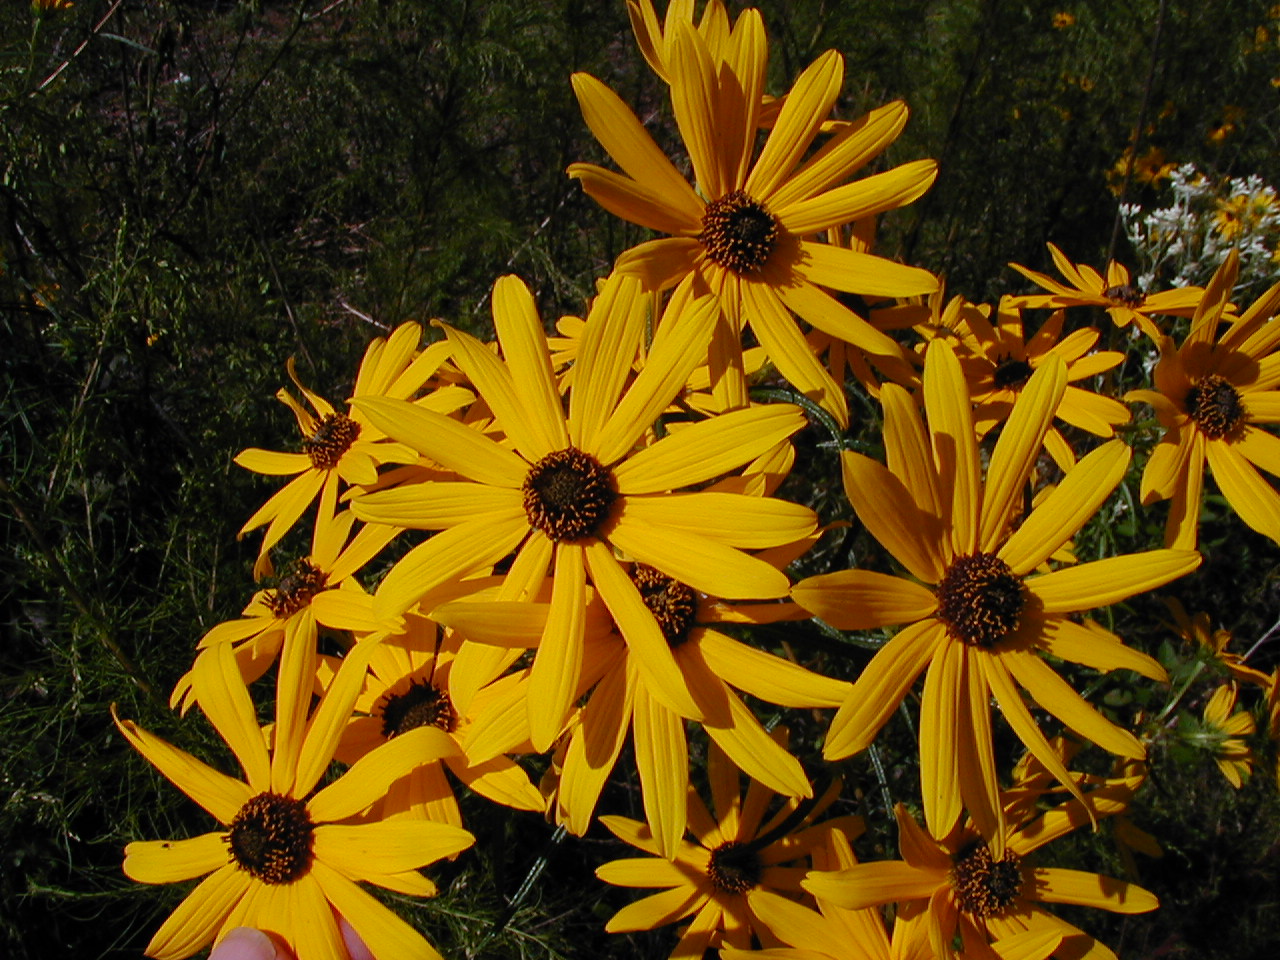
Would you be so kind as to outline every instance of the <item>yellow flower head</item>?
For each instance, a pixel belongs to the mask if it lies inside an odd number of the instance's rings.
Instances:
[[[1062,30],[1073,26],[1076,22],[1075,16],[1069,12],[1055,12],[1052,18],[1052,26],[1056,29]]]
[[[376,957],[386,960],[414,960],[440,957],[420,934],[357,885],[366,882],[409,895],[432,896],[436,889],[417,869],[470,847],[475,839],[463,829],[428,821],[346,821],[365,810],[416,765],[446,756],[458,749],[440,729],[422,728],[373,753],[336,780],[315,790],[329,766],[373,647],[367,643],[353,650],[305,728],[274,729],[274,748],[269,750],[229,645],[221,644],[197,661],[195,681],[202,708],[244,769],[244,780],[229,777],[126,720],[115,719],[121,732],[156,768],[217,820],[222,828],[191,839],[131,842],[125,849],[124,872],[140,883],[170,883],[205,877],[154,935],[145,952],[157,960],[184,960],[238,926],[257,927],[278,936],[300,960],[326,960],[347,955],[333,911],[344,917]]]
[[[1253,751],[1243,738],[1254,735],[1256,728],[1253,716],[1244,711],[1234,712],[1238,694],[1237,686],[1233,683],[1218,686],[1204,708],[1203,719],[1205,733],[1201,744],[1210,751],[1223,775],[1232,786],[1239,789],[1251,773],[1254,760]]]

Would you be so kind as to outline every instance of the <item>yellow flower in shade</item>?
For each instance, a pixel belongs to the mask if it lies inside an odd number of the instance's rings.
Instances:
[[[847,425],[849,412],[844,394],[809,347],[791,314],[875,357],[900,358],[898,345],[821,288],[872,296],[905,296],[933,291],[938,283],[929,272],[807,237],[912,202],[930,186],[937,172],[934,161],[912,162],[852,183],[846,180],[894,141],[906,120],[906,106],[894,102],[833,135],[815,154],[810,150],[843,85],[843,59],[831,50],[798,77],[758,157],[754,154],[768,47],[758,11],[746,10],[734,30],[743,37],[737,56],[719,68],[701,34],[683,23],[671,39],[671,94],[675,116],[691,159],[696,188],[667,159],[630,109],[606,85],[584,73],[574,74],[573,85],[588,126],[623,174],[585,163],[572,164],[568,171],[599,204],[620,217],[670,236],[640,244],[619,256],[615,270],[642,278],[648,289],[665,289],[694,280],[715,295],[722,312],[710,350],[714,390],[722,410],[747,404],[741,357],[742,330],[748,324],[784,378]]]
[[[937,339],[929,347],[923,376],[927,432],[914,400],[892,383],[882,387],[888,467],[858,453],[842,453],[845,490],[859,519],[906,570],[910,579],[857,568],[808,578],[793,587],[792,598],[826,622],[846,631],[906,624],[869,662],[831,724],[824,750],[827,759],[838,759],[865,749],[922,672],[925,676],[919,727],[924,811],[933,833],[944,836],[966,806],[983,834],[998,843],[1002,828],[989,704],[992,699],[1026,747],[1073,791],[1073,779],[1047,742],[1018,690],[1083,737],[1121,756],[1144,757],[1143,744],[1097,712],[1046,662],[1045,655],[1103,670],[1129,669],[1156,680],[1167,679],[1162,666],[1100,628],[1081,625],[1079,613],[1155,588],[1195,569],[1201,558],[1193,551],[1162,550],[1105,559],[1038,574],[1037,569],[1084,525],[1123,477],[1131,454],[1120,441],[1110,441],[1087,455],[1016,525],[1028,479],[1066,384],[1066,364],[1052,355],[1030,378],[996,442],[984,484],[967,388],[953,350]]]
[[[1052,25],[1054,29],[1066,29],[1072,26],[1076,23],[1076,19],[1074,15],[1069,12],[1055,12],[1052,18]]]
[[[474,842],[472,835],[451,825],[421,820],[343,822],[362,812],[414,766],[451,754],[457,747],[440,729],[418,729],[370,754],[335,781],[315,789],[328,769],[373,646],[357,646],[304,729],[294,729],[294,747],[285,750],[279,725],[275,729],[275,749],[270,752],[229,646],[223,643],[197,662],[195,681],[203,709],[244,770],[244,781],[225,775],[126,720],[115,719],[120,731],[143,756],[221,824],[222,829],[189,839],[132,842],[125,849],[124,873],[136,881],[154,884],[180,882],[206,876],[155,933],[145,953],[158,960],[183,960],[240,925],[260,928],[281,938],[300,960],[330,960],[347,955],[334,913],[341,914],[379,960],[438,958],[438,954],[419,933],[359,887],[366,882],[408,895],[432,896],[436,887],[418,872],[421,867],[464,850]]]
[[[1062,337],[1065,311],[1054,311],[1029,340],[1024,333],[1021,311],[1003,297],[997,309],[996,324],[992,324],[982,309],[962,313],[960,331],[964,352],[957,352],[974,401],[974,422],[980,438],[1007,419],[1015,401],[1033,373],[1050,356],[1060,357],[1066,365],[1068,383],[1054,418],[1086,432],[1107,439],[1114,436],[1114,426],[1129,422],[1129,410],[1120,402],[1074,385],[1123,363],[1124,354],[1113,350],[1090,353],[1101,335],[1095,328],[1082,328]],[[1045,436],[1045,447],[1061,469],[1068,470],[1077,461],[1073,449],[1056,426],[1051,426]]]
[[[1269,674],[1247,665],[1241,655],[1227,649],[1232,639],[1231,631],[1223,629],[1212,630],[1208,613],[1200,612],[1191,617],[1177,598],[1166,598],[1165,603],[1173,617],[1172,627],[1182,638],[1198,647],[1209,656],[1237,681],[1254,684],[1263,689],[1268,689],[1272,681]]]
[[[1157,897],[1135,884],[1087,872],[1035,865],[1031,857],[1045,845],[1100,817],[1124,812],[1133,793],[1129,783],[1119,779],[1089,792],[1084,800],[1074,798],[1045,812],[1032,808],[1025,817],[1010,818],[997,851],[970,823],[941,837],[922,829],[900,803],[896,808],[902,860],[858,864],[835,872],[811,872],[802,885],[807,891],[848,910],[898,903],[898,924],[912,927],[905,937],[921,952],[913,955],[939,958],[991,956],[990,941],[1036,934],[1061,935],[1060,956],[1116,960],[1115,952],[1044,908],[1041,903],[1065,903],[1127,914],[1148,912],[1158,907]],[[951,947],[957,936],[963,945],[963,954]]]
[[[1012,306],[1024,308],[1054,308],[1080,306],[1095,306],[1104,308],[1118,327],[1125,327],[1132,322],[1153,340],[1159,340],[1162,332],[1152,319],[1154,315],[1190,316],[1195,310],[1203,291],[1196,286],[1147,294],[1134,286],[1128,269],[1114,261],[1108,263],[1106,278],[1087,265],[1074,265],[1054,244],[1048,244],[1049,251],[1066,284],[1046,275],[1012,263],[1012,268],[1047,291],[1048,295],[1032,295],[1009,298]]]
[[[671,956],[672,960],[700,960],[706,950],[725,945],[749,950],[754,935],[767,946],[777,946],[788,937],[803,936],[803,931],[774,930],[761,920],[761,910],[780,900],[801,895],[800,883],[806,871],[810,851],[822,845],[828,832],[837,828],[855,836],[862,832],[861,818],[843,817],[812,826],[806,826],[832,803],[840,791],[837,780],[814,801],[787,801],[769,820],[765,819],[772,793],[760,783],[752,781],[744,797],[741,793],[739,772],[713,743],[709,748],[707,769],[712,800],[711,810],[693,789],[687,795],[689,830],[695,840],[680,840],[674,859],[666,859],[645,825],[623,817],[605,816],[600,821],[621,840],[653,856],[614,860],[596,869],[598,878],[616,886],[663,889],[618,911],[605,926],[610,933],[649,930],[691,918]],[[772,735],[785,747],[786,728],[776,728]]]
[[[413,464],[418,458],[412,449],[390,440],[356,409],[342,414],[330,403],[301,384],[291,357],[287,364],[288,373],[311,409],[306,407],[284,388],[276,396],[294,412],[303,440],[300,454],[248,448],[235,457],[236,464],[256,473],[295,478],[275,494],[241,527],[240,536],[267,523],[254,573],[259,578],[270,572],[269,551],[318,497],[335,499],[340,481],[350,485],[369,485],[378,481],[377,467],[387,463]],[[354,397],[377,396],[407,399],[424,386],[448,355],[448,347],[440,342],[416,354],[422,327],[411,322],[399,325],[388,339],[377,338],[369,344],[357,374]],[[474,397],[458,386],[446,386],[420,401],[425,407],[443,413],[458,409]]]
[[[671,83],[676,67],[675,37],[679,31],[679,25],[693,26],[694,20],[695,0],[671,0],[661,23],[651,0],[628,0],[627,5],[630,21],[640,50],[652,69],[664,82]],[[696,28],[716,64],[735,59],[749,52],[744,46],[751,31],[742,29],[743,20],[731,25],[723,0],[708,0]]]
[[[1253,735],[1256,731],[1255,721],[1251,714],[1243,711],[1235,712],[1238,690],[1235,683],[1220,685],[1211,696],[1203,711],[1203,732],[1195,738],[1197,743],[1210,751],[1223,775],[1232,786],[1239,789],[1251,773],[1254,760],[1253,750],[1243,738]]]
[[[392,786],[380,807],[384,817],[404,815],[462,826],[461,815],[445,770],[473,791],[494,802],[519,809],[542,811],[543,797],[516,763],[502,754],[477,763],[469,757],[464,745],[473,717],[483,712],[489,703],[502,698],[518,678],[496,679],[496,674],[476,680],[481,689],[454,682],[453,671],[461,641],[453,631],[442,631],[433,621],[412,612],[405,617],[407,628],[400,636],[385,638],[369,656],[369,669],[334,757],[341,762],[352,765],[378,747],[422,726],[433,726],[447,733],[458,749],[437,763],[422,764]],[[326,658],[323,687],[338,673]]]
[[[1189,331],[1179,348],[1168,338],[1161,340],[1161,356],[1153,375],[1155,390],[1132,390],[1124,399],[1151,404],[1164,433],[1142,472],[1141,497],[1144,506],[1165,499],[1171,501],[1165,541],[1169,546],[1190,547],[1196,544],[1206,462],[1229,505],[1248,526],[1280,544],[1280,496],[1258,469],[1280,476],[1280,440],[1265,427],[1280,421],[1280,380],[1275,349],[1280,342],[1280,324],[1272,320],[1280,305],[1280,283],[1271,288],[1237,318],[1223,317],[1238,270],[1238,257],[1233,250],[1204,290]],[[1228,327],[1218,336],[1219,323],[1228,321]]]
[[[810,785],[798,760],[772,739],[736,691],[769,703],[792,708],[839,707],[851,685],[821,676],[798,665],[733,639],[721,628],[734,624],[777,623],[807,618],[807,613],[790,603],[728,604],[704,595],[644,564],[629,564],[625,571],[658,623],[674,657],[684,689],[701,712],[700,724],[711,741],[744,773],[776,793],[797,797],[810,797]],[[552,809],[556,820],[581,837],[589,828],[600,796],[631,731],[646,820],[660,852],[673,856],[686,829],[686,796],[689,786],[689,753],[684,719],[652,694],[642,668],[604,612],[590,607],[579,700],[587,699],[570,720],[561,742],[560,781]],[[470,639],[484,643],[536,643],[544,633],[550,609],[546,604],[477,603],[464,600],[442,606],[433,614]],[[528,729],[501,715],[481,718],[463,747],[481,759],[527,737]]]
[[[681,307],[679,318],[660,324],[644,368],[624,392],[634,355],[616,344],[648,302],[634,279],[615,275],[591,306],[566,413],[553,377],[545,335],[529,290],[515,277],[500,278],[493,291],[494,323],[506,362],[466,333],[445,328],[459,366],[467,373],[510,443],[506,446],[439,414],[397,400],[356,400],[373,424],[461,476],[458,482],[411,484],[357,498],[352,509],[369,520],[440,532],[402,558],[379,585],[375,601],[392,614],[409,608],[432,586],[517,552],[506,579],[504,600],[530,599],[550,568],[555,571],[550,613],[534,659],[528,707],[534,749],[548,750],[568,715],[581,672],[587,577],[603,599],[659,700],[684,717],[699,716],[660,629],[616,558],[615,550],[711,595],[735,599],[784,597],[790,584],[780,570],[746,552],[800,539],[817,527],[809,509],[770,498],[718,492],[680,492],[737,469],[804,426],[797,407],[785,405],[751,408],[701,421],[637,449],[702,355],[716,317],[708,296]]]
[[[878,906],[847,910],[825,897],[816,897],[818,911],[785,898],[772,898],[757,904],[757,914],[771,930],[780,931],[780,937],[789,947],[756,952],[723,947],[720,953],[721,960],[893,960],[914,955],[908,939],[913,931],[910,923],[894,923],[892,941]],[[999,960],[1045,960],[1062,941],[1061,934],[1049,928],[1014,935],[990,944]],[[828,832],[824,846],[814,849],[811,857],[815,871],[831,872],[851,869],[857,862],[844,831],[833,829]]]

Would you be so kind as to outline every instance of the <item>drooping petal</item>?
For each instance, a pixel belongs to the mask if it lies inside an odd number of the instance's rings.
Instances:
[[[965,646],[954,642],[940,645],[927,670],[922,698],[919,734],[921,788],[926,822],[932,835],[942,837],[949,833],[961,813],[961,790],[959,778],[967,773],[958,768],[959,753],[958,724],[968,719],[966,711],[959,710],[959,698],[968,691],[965,673]],[[999,783],[988,786],[994,793]]]
[[[669,859],[675,856],[686,825],[686,793],[689,787],[688,750],[682,719],[649,694],[644,683],[639,683],[634,694],[633,738],[645,814],[661,855]]]
[[[571,707],[581,673],[585,635],[586,577],[583,546],[566,542],[556,546],[555,576],[546,626],[534,660],[530,681],[528,704],[530,729],[535,752],[546,752],[559,734]]]
[[[1207,459],[1215,480],[1230,505],[1247,525],[1275,542],[1280,543],[1280,494],[1260,475],[1255,467],[1229,443],[1209,441],[1206,445]]]
[[[145,955],[159,960],[184,960],[212,942],[232,911],[243,899],[253,883],[249,875],[236,864],[227,863],[197,886],[170,915],[152,937],[145,950]]]
[[[326,898],[350,925],[372,954],[380,960],[441,960],[439,953],[411,926],[392,911],[363,891],[360,887],[317,859],[312,865],[311,874],[319,884]]]

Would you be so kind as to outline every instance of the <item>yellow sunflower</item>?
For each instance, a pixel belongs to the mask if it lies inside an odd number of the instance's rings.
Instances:
[[[183,960],[240,926],[256,927],[278,936],[302,960],[326,960],[347,955],[334,913],[341,914],[379,960],[436,958],[440,956],[419,933],[357,885],[366,882],[409,895],[432,896],[436,888],[417,869],[468,848],[475,840],[468,832],[439,822],[406,820],[342,823],[365,809],[414,766],[449,755],[458,748],[435,727],[415,730],[369,755],[333,782],[315,790],[328,768],[373,647],[367,643],[354,649],[307,725],[292,732],[293,748],[284,750],[280,725],[275,726],[275,749],[270,752],[229,645],[220,644],[197,662],[195,681],[203,709],[244,770],[244,781],[227,776],[128,721],[115,718],[119,730],[144,757],[223,826],[220,830],[189,839],[131,842],[125,849],[124,871],[133,880],[151,884],[180,882],[207,875],[157,931],[145,952],[157,960]]]
[[[1066,363],[1068,384],[1054,418],[1101,438],[1113,438],[1115,426],[1129,422],[1129,412],[1123,403],[1075,385],[1121,364],[1125,354],[1115,351],[1090,352],[1101,336],[1095,328],[1082,328],[1062,337],[1065,310],[1055,311],[1028,340],[1025,335],[1021,312],[1005,297],[997,305],[994,325],[988,317],[991,308],[962,312],[957,318],[964,353],[957,353],[975,404],[974,423],[981,438],[1007,419],[1017,398],[1034,370],[1054,354]],[[1068,470],[1077,461],[1073,449],[1058,428],[1051,425],[1045,436],[1045,447],[1061,469]]]
[[[761,920],[761,911],[777,901],[800,895],[810,851],[822,845],[828,832],[838,829],[855,836],[862,832],[861,818],[843,817],[808,827],[835,799],[840,789],[836,781],[814,801],[789,801],[765,821],[772,794],[761,783],[752,781],[744,798],[741,793],[739,772],[714,744],[710,745],[707,768],[712,800],[711,810],[693,789],[687,795],[689,829],[695,841],[680,840],[674,859],[666,859],[645,824],[613,815],[600,820],[619,839],[653,856],[614,860],[596,869],[598,878],[616,886],[663,889],[618,911],[605,926],[610,933],[652,929],[691,918],[671,956],[672,960],[700,960],[707,949],[726,945],[749,950],[754,935],[767,946],[780,946],[785,936],[802,936],[802,931],[775,930]],[[785,746],[787,734],[785,728],[775,728],[772,736]]]
[[[855,569],[807,578],[792,589],[793,599],[828,623],[850,631],[906,624],[869,662],[831,724],[823,753],[832,760],[865,750],[921,673],[925,673],[920,722],[921,779],[926,818],[935,834],[944,835],[966,806],[983,834],[998,842],[1001,819],[989,704],[993,699],[1022,742],[1071,790],[1074,780],[1049,747],[1018,688],[1071,729],[1115,754],[1142,758],[1146,751],[1134,736],[1105,719],[1055,672],[1043,655],[1104,670],[1129,669],[1156,680],[1167,679],[1162,666],[1105,631],[1080,624],[1078,614],[1154,588],[1193,570],[1201,559],[1195,551],[1162,550],[1105,559],[1040,574],[1036,570],[1092,516],[1123,476],[1131,456],[1124,444],[1111,440],[1088,455],[1013,529],[1042,440],[1066,387],[1066,364],[1052,356],[1036,370],[1021,393],[991,455],[984,483],[965,381],[954,353],[944,340],[934,340],[927,353],[923,384],[928,432],[913,399],[892,383],[882,387],[888,467],[852,451],[842,454],[845,490],[859,519],[905,569],[911,578]]]
[[[788,947],[751,951],[725,947],[720,950],[720,960],[893,960],[913,956],[914,945],[909,942],[913,929],[910,923],[895,923],[891,938],[885,928],[885,921],[878,907],[847,909],[819,895],[817,912],[802,904],[782,898],[770,898],[755,905],[757,914],[770,929],[776,931]],[[1061,934],[1048,928],[1010,936],[990,944],[999,960],[1046,960],[1062,941]],[[814,871],[832,872],[850,869],[857,864],[849,839],[842,830],[834,829],[828,832],[825,845],[811,852]]]
[[[375,599],[390,613],[409,609],[430,586],[517,552],[507,576],[505,600],[527,599],[553,568],[554,586],[546,629],[534,659],[528,708],[534,747],[541,753],[551,746],[569,712],[581,669],[587,579],[598,589],[659,700],[683,716],[698,717],[661,631],[615,556],[615,550],[709,594],[735,599],[784,597],[790,583],[778,569],[746,552],[800,539],[817,526],[810,510],[780,500],[717,492],[680,492],[737,469],[805,425],[799,410],[790,404],[746,409],[693,424],[637,449],[654,422],[680,390],[710,337],[715,305],[706,297],[690,302],[677,321],[660,324],[644,368],[625,391],[634,355],[615,348],[633,311],[644,311],[646,300],[635,280],[615,274],[591,306],[567,414],[553,378],[545,334],[528,288],[514,276],[500,279],[494,287],[493,316],[505,363],[474,337],[446,327],[456,361],[471,379],[509,441],[507,446],[439,414],[397,400],[356,400],[373,424],[462,477],[458,482],[411,484],[354,499],[356,514],[373,521],[441,532],[406,554],[380,583]]]
[[[628,564],[626,570],[669,644],[687,694],[700,709],[704,732],[739,769],[774,792],[793,797],[809,797],[811,787],[798,760],[772,740],[737,691],[771,704],[794,708],[839,707],[851,687],[734,639],[718,628],[731,624],[779,623],[808,617],[791,603],[729,604],[706,596],[644,564]],[[642,669],[607,617],[590,611],[579,699],[587,699],[570,720],[561,742],[560,777],[553,808],[556,820],[581,837],[589,827],[600,795],[631,731],[647,823],[660,851],[673,856],[686,827],[685,799],[689,784],[689,752],[684,721],[650,692]],[[550,612],[547,604],[490,604],[464,601],[444,605],[433,614],[471,640],[487,643],[539,642]],[[514,725],[509,716],[479,718],[463,749],[481,759],[527,736],[527,729]],[[497,702],[496,710],[508,710],[510,704]]]
[[[482,677],[477,690],[453,681],[453,669],[462,640],[416,612],[405,616],[406,632],[383,640],[369,656],[369,669],[335,753],[337,761],[352,765],[380,746],[422,726],[433,726],[447,733],[458,748],[439,763],[422,764],[392,786],[380,808],[384,817],[405,815],[462,826],[461,815],[445,770],[474,792],[494,802],[518,809],[542,811],[543,798],[517,763],[501,754],[478,761],[468,755],[465,743],[472,720],[492,701],[501,699],[518,678]],[[326,687],[337,674],[327,657],[322,685]]]
[[[1136,287],[1127,268],[1113,260],[1107,265],[1106,279],[1089,265],[1074,265],[1053,243],[1048,245],[1051,256],[1066,283],[1016,264],[1008,264],[1016,271],[1050,293],[1046,295],[1030,295],[1011,298],[1014,306],[1026,308],[1054,308],[1078,306],[1097,306],[1105,309],[1117,326],[1123,328],[1132,322],[1153,340],[1158,341],[1162,333],[1152,317],[1156,315],[1191,316],[1200,300],[1201,288],[1189,287],[1147,294]]]
[[[1042,903],[1066,903],[1129,914],[1157,909],[1158,898],[1135,884],[1087,872],[1035,865],[1030,858],[1045,845],[1098,818],[1124,812],[1133,793],[1129,782],[1116,780],[1044,812],[1032,809],[1026,818],[1011,819],[997,852],[971,824],[940,837],[922,829],[900,803],[896,808],[902,860],[864,863],[834,872],[811,872],[802,885],[808,892],[850,910],[897,902],[899,923],[912,926],[911,939],[924,956],[991,958],[991,941],[1043,933],[1062,936],[1062,956],[1117,960],[1113,951],[1044,908]],[[952,949],[957,935],[963,944],[963,955]]]
[[[1251,773],[1255,758],[1251,748],[1244,738],[1251,736],[1257,731],[1253,716],[1246,711],[1235,711],[1238,694],[1237,686],[1232,683],[1219,686],[1211,696],[1203,711],[1203,732],[1195,737],[1195,742],[1210,752],[1223,775],[1232,786],[1239,789]]]
[[[1280,544],[1280,495],[1258,469],[1280,476],[1280,440],[1265,427],[1280,421],[1280,357],[1275,350],[1280,341],[1280,325],[1272,319],[1280,306],[1280,284],[1273,286],[1217,336],[1238,270],[1238,257],[1233,249],[1200,297],[1188,334],[1177,349],[1168,337],[1161,340],[1161,357],[1154,372],[1154,390],[1132,390],[1124,399],[1151,404],[1165,432],[1142,472],[1141,498],[1144,505],[1171,499],[1165,542],[1169,546],[1191,547],[1196,544],[1206,462],[1229,505],[1248,526]]]
[[[848,408],[843,392],[809,347],[791,314],[875,357],[899,357],[898,345],[822,289],[874,296],[905,296],[933,291],[938,283],[929,272],[807,237],[914,201],[932,184],[937,169],[933,160],[909,163],[856,182],[844,181],[893,142],[905,121],[906,107],[891,103],[836,133],[816,153],[810,150],[843,85],[844,61],[834,50],[823,55],[797,79],[758,157],[753,158],[768,51],[758,11],[746,10],[735,27],[735,56],[720,68],[700,32],[681,22],[671,42],[671,101],[696,177],[696,190],[668,160],[633,113],[608,87],[587,74],[574,74],[573,86],[589,128],[623,173],[584,163],[573,163],[567,170],[600,205],[622,218],[670,236],[640,244],[619,256],[615,269],[641,278],[648,289],[666,289],[693,278],[715,295],[722,311],[710,351],[714,388],[722,410],[746,404],[741,367],[741,332],[747,324],[783,376],[848,426]]]
[[[306,388],[298,378],[292,357],[286,362],[289,376],[310,406],[310,410],[283,388],[276,396],[293,411],[302,435],[302,452],[292,453],[249,448],[237,455],[234,462],[251,471],[266,475],[295,477],[252,515],[239,532],[241,536],[264,524],[268,525],[254,570],[256,579],[271,573],[269,552],[317,497],[335,499],[340,481],[350,485],[374,484],[378,478],[377,467],[387,463],[413,464],[417,458],[413,449],[389,440],[356,409],[342,414],[328,401]],[[422,327],[410,321],[397,327],[388,339],[376,338],[367,348],[357,374],[354,396],[381,396],[408,399],[428,381],[449,354],[445,344],[436,344],[417,354]],[[419,401],[434,411],[449,412],[460,407],[473,398],[469,391],[450,384]]]
[[[230,650],[246,684],[258,679],[278,660],[276,679],[276,707],[282,731],[280,751],[286,752],[299,744],[293,733],[305,723],[316,675],[319,626],[365,636],[394,629],[400,624],[397,617],[380,618],[375,615],[373,600],[359,585],[353,575],[379,552],[398,531],[395,527],[367,523],[348,541],[355,519],[349,510],[333,516],[331,503],[321,503],[310,556],[300,560],[274,587],[256,592],[240,619],[217,624],[200,639],[195,667],[178,681],[170,698],[171,705],[184,711],[201,697],[195,682],[201,662],[221,647]]]

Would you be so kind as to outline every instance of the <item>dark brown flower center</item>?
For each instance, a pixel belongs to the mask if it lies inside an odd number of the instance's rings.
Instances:
[[[292,571],[281,579],[275,589],[267,591],[266,602],[276,618],[286,618],[306,606],[314,596],[326,587],[326,574],[306,559],[301,559],[296,562]]]
[[[1185,402],[1189,414],[1204,435],[1211,439],[1221,439],[1235,433],[1244,420],[1245,413],[1240,394],[1230,383],[1220,376],[1214,374],[1202,378],[1187,393]]]
[[[715,848],[711,853],[708,875],[714,887],[724,893],[742,894],[760,882],[762,867],[758,854],[748,846],[736,841],[728,841]]]
[[[697,595],[693,589],[647,565],[637,563],[632,566],[630,577],[637,587],[646,606],[653,615],[669,645],[674,648],[685,641],[694,622],[697,610]]]
[[[1119,304],[1133,308],[1140,306],[1144,299],[1144,293],[1130,284],[1120,284],[1106,288],[1102,294],[1105,298]]]
[[[556,542],[573,541],[593,536],[608,516],[617,495],[611,472],[588,454],[575,448],[569,447],[549,454],[532,466],[523,485],[523,504],[530,523]]]
[[[1028,362],[1009,356],[997,361],[993,376],[995,386],[999,389],[1009,389],[1024,386],[1034,371]]]
[[[385,738],[390,738],[416,728],[426,726],[434,726],[446,732],[451,732],[455,729],[457,717],[448,694],[427,681],[414,679],[406,691],[385,697],[378,707],[382,718],[382,733]]]
[[[702,220],[702,231],[698,238],[713,261],[738,274],[754,272],[763,266],[774,248],[778,231],[777,221],[765,206],[740,190],[736,190],[708,204]]]
[[[952,637],[968,644],[990,648],[1016,628],[1025,602],[1022,583],[1003,560],[992,554],[976,553],[955,559],[937,588],[938,604],[937,616],[947,627]]]
[[[1021,892],[1023,881],[1020,865],[1021,861],[1017,855],[1007,851],[1001,860],[993,860],[987,844],[980,841],[961,856],[955,863],[951,871],[951,885],[960,909],[977,917],[989,917],[999,914],[1013,904]]]
[[[302,445],[303,449],[309,456],[314,468],[322,470],[333,469],[359,436],[361,424],[341,413],[333,413],[325,416],[320,422],[312,436],[303,440]]]
[[[224,838],[228,845],[233,861],[260,881],[270,884],[286,884],[296,880],[305,873],[311,863],[313,824],[303,801],[265,791],[250,799],[241,807]]]

